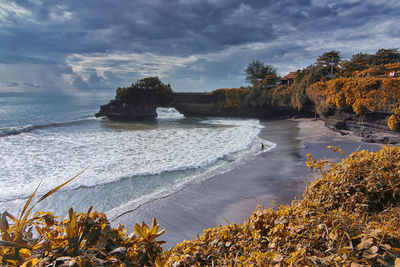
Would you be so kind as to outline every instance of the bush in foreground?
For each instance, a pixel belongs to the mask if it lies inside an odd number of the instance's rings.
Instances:
[[[389,117],[388,122],[388,126],[390,130],[395,131],[399,131],[400,129],[400,115],[398,114],[393,114]]]
[[[25,222],[26,226],[35,228],[37,236],[33,238],[31,230],[25,230],[19,242],[14,242],[18,229],[13,225],[6,231],[10,233],[9,238],[7,238],[7,233],[2,233],[4,239],[12,239],[8,242],[3,240],[0,250],[0,261],[2,265],[13,266],[59,266],[119,266],[123,264],[127,266],[150,266],[159,262],[162,251],[161,244],[165,242],[154,240],[166,231],[159,231],[159,227],[155,218],[150,228],[145,224],[140,225],[136,224],[133,233],[129,235],[126,234],[127,230],[121,225],[117,228],[112,228],[106,218],[105,214],[96,212],[80,213],[75,213],[70,208],[69,219],[60,222],[49,212],[36,212],[32,218]]]
[[[201,265],[227,266],[240,265],[255,265],[259,266],[280,265],[304,266],[309,265],[347,265],[358,266],[362,265],[391,266],[400,263],[400,194],[400,147],[386,147],[375,153],[365,151],[355,152],[339,163],[333,164],[323,161],[316,161],[309,156],[307,164],[322,171],[322,178],[309,185],[303,195],[303,200],[295,201],[290,205],[283,205],[276,210],[259,208],[243,225],[220,226],[205,230],[203,234],[194,240],[181,243],[167,252],[169,264],[176,263],[180,266]],[[329,171],[324,167],[329,164]]]
[[[385,147],[376,153],[364,151],[355,152],[336,164],[315,160],[309,155],[306,164],[320,171],[322,177],[309,185],[303,195],[303,199],[280,207],[277,210],[258,208],[244,224],[235,224],[207,229],[193,241],[185,241],[167,251],[163,251],[157,238],[165,232],[160,231],[156,220],[150,228],[146,224],[135,225],[133,234],[127,235],[123,226],[111,228],[104,214],[89,211],[85,214],[75,214],[71,208],[67,221],[59,222],[51,213],[37,213],[30,219],[17,219],[4,212],[1,218],[1,234],[0,259],[3,265],[48,266],[57,266],[64,263],[70,266],[99,266],[103,265],[116,266],[244,266],[252,265],[263,266],[275,265],[280,266],[330,265],[363,266],[400,266],[400,181],[400,147]],[[7,217],[12,219],[13,224],[8,225]],[[37,231],[37,235],[32,235],[33,228]],[[341,152],[338,147],[331,149]]]

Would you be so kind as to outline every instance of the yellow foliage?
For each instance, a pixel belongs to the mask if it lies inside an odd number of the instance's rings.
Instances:
[[[131,235],[126,235],[126,229],[122,226],[115,228],[111,228],[105,214],[97,212],[77,213],[70,209],[69,219],[60,222],[50,213],[44,213],[40,212],[36,213],[30,221],[30,225],[34,225],[37,232],[35,236],[24,234],[27,243],[36,244],[30,248],[20,248],[17,254],[13,253],[13,250],[4,246],[0,248],[0,264],[12,266],[34,266],[38,264],[42,266],[48,265],[54,263],[56,259],[63,258],[66,262],[68,259],[76,261],[80,265],[89,264],[90,266],[99,265],[107,265],[118,266],[123,263],[128,266],[141,265],[149,265],[156,263],[161,267],[163,261],[161,244],[165,242],[154,240],[166,232],[164,230],[158,231],[159,226],[154,218],[152,226],[149,229],[146,224],[142,223],[142,226],[136,225],[134,231]],[[9,232],[14,231],[12,224]],[[112,251],[117,248],[116,252]]]
[[[22,260],[26,260],[27,258],[31,257],[31,253],[28,249],[22,248],[23,249],[19,249],[19,256]]]
[[[390,77],[388,73],[393,72],[400,71],[400,62],[391,64],[376,66],[358,73],[355,77],[337,78],[326,81],[322,81],[315,83],[307,88],[307,96],[314,101],[317,111],[324,112],[329,107],[335,107],[339,109],[352,110],[358,115],[368,112],[373,112],[377,111],[394,113],[400,106],[400,77]]]
[[[248,93],[248,89],[234,88],[230,89],[218,89],[212,92],[215,94],[224,96],[224,98],[220,103],[220,107],[227,108],[227,109],[240,107],[244,98]]]
[[[286,97],[290,95],[290,89],[289,89],[290,87],[284,85],[280,85],[278,86],[273,88],[272,91],[274,95],[279,95],[283,97]]]
[[[381,78],[368,77],[364,78],[339,78],[313,84],[307,91],[308,96],[318,105],[324,105],[334,107],[341,109],[347,109],[351,108],[357,115],[359,115],[367,111],[384,110],[392,109],[393,104],[394,103],[389,103],[389,99],[393,102],[394,98],[393,94],[391,94],[392,89],[400,79],[396,78],[388,79]],[[396,105],[398,105],[399,99],[395,99]],[[390,80],[389,82],[385,80]]]
[[[390,72],[400,72],[400,63],[391,63],[389,64],[379,65],[377,66],[373,66],[365,70],[356,72],[356,76],[360,77],[373,76],[389,76]]]
[[[135,224],[134,229],[134,233],[136,233],[143,241],[148,242],[152,241],[166,232],[166,228],[160,231],[158,231],[159,227],[155,218],[153,218],[153,220],[152,224],[150,228],[143,222],[142,221],[142,225]],[[161,244],[165,242],[160,241],[157,243]]]
[[[400,115],[394,114],[393,114],[389,117],[388,121],[388,125],[389,129],[393,131],[397,131],[400,130]]]
[[[191,266],[210,265],[219,266],[270,266],[276,264],[298,266],[303,266],[368,265],[393,265],[400,254],[400,233],[398,229],[400,225],[400,171],[400,148],[386,147],[374,154],[363,150],[352,154],[339,163],[335,164],[324,161],[316,161],[309,157],[309,165],[320,168],[323,177],[308,186],[301,201],[295,201],[290,205],[284,205],[275,210],[258,208],[243,225],[232,224],[224,227],[220,226],[205,230],[197,239],[183,242],[165,253],[169,256],[166,265]],[[331,146],[331,150],[342,153],[340,148]]]
[[[322,81],[312,84],[307,90],[307,96],[315,102],[317,113],[324,113],[330,107],[347,110],[351,110],[358,115],[361,115],[368,112],[387,112],[397,114],[400,109],[400,78],[396,77],[380,76],[378,77],[358,75],[358,77],[338,78],[327,81]],[[393,130],[397,128],[397,119],[398,115],[392,115],[388,121],[389,128]],[[400,63],[384,65],[378,67],[387,70],[400,70]]]

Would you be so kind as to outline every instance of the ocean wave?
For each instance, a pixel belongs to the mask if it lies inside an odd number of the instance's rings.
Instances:
[[[168,197],[194,184],[203,182],[216,176],[217,175],[228,172],[235,168],[239,164],[243,164],[249,160],[253,159],[253,156],[268,152],[276,147],[276,143],[275,143],[257,138],[248,152],[248,154],[244,154],[236,155],[239,157],[234,157],[233,154],[226,155],[221,159],[229,163],[227,164],[214,165],[213,168],[204,169],[204,171],[185,178],[170,186],[161,188],[153,193],[144,195],[138,198],[136,198],[117,206],[106,212],[111,222],[126,214],[133,212],[142,206],[157,200]],[[263,151],[259,151],[258,143],[261,141],[265,145],[265,149]]]
[[[241,152],[239,150],[222,156],[218,158],[211,160],[202,161],[189,165],[177,166],[156,171],[149,171],[137,173],[133,173],[116,177],[110,180],[106,180],[97,183],[77,184],[75,186],[63,188],[59,191],[64,191],[94,188],[98,186],[106,186],[130,179],[134,179],[153,176],[159,176],[167,174],[175,174],[181,172],[192,171],[200,169],[206,170],[200,175],[195,176],[202,177],[201,181],[206,180],[216,175],[231,170],[237,163],[239,164],[248,161],[242,159],[247,157],[267,152],[276,147],[275,143],[259,139],[264,143],[265,147],[263,151],[259,151],[258,145],[259,141],[255,142],[249,150],[247,154],[234,154]],[[186,177],[183,182],[178,183],[183,186],[186,182],[200,179],[193,179],[193,177],[188,178]],[[178,188],[167,192],[172,193],[182,188]],[[5,199],[5,201],[13,200],[15,197],[13,198]],[[17,198],[22,198],[25,196],[22,195]],[[209,167],[214,166],[213,169]],[[151,197],[150,200],[154,198],[155,197]],[[155,194],[159,196],[159,193]],[[143,203],[140,200],[139,203]],[[216,163],[220,162],[220,164]]]
[[[22,133],[31,131],[35,129],[35,126],[31,125],[27,125],[25,126],[20,126],[12,127],[0,128],[0,137],[8,136],[10,135],[14,135]]]
[[[28,125],[20,126],[8,127],[0,128],[0,137],[4,137],[14,135],[16,135],[29,132],[36,130],[49,128],[60,127],[65,127],[77,125],[89,122],[90,121],[97,120],[99,119],[94,117],[92,118],[86,118],[78,120],[63,122],[57,122],[45,124],[35,125]]]
[[[218,175],[229,171],[239,165],[251,160],[257,153],[253,153],[259,150],[258,142],[263,141],[266,147],[264,153],[270,150],[277,146],[273,143],[265,140],[257,139],[250,150],[235,155],[227,155],[220,159],[218,164],[214,164],[206,168],[200,169],[196,168],[188,173],[183,170],[169,171],[153,175],[131,175],[119,177],[114,180],[102,184],[92,185],[87,185],[77,184],[69,188],[62,189],[49,200],[45,200],[39,204],[36,210],[42,210],[51,211],[56,214],[61,215],[65,213],[65,206],[54,205],[54,203],[62,203],[73,206],[78,209],[85,210],[88,208],[83,205],[99,205],[99,198],[104,198],[106,192],[118,192],[118,199],[126,199],[124,194],[129,194],[129,185],[133,185],[136,191],[140,190],[137,186],[138,184],[145,183],[155,187],[155,191],[144,194],[140,193],[138,197],[131,198],[127,201],[123,201],[106,208],[101,205],[95,208],[106,212],[111,221],[127,213],[132,212],[146,204],[172,195],[183,189],[195,184],[201,183]],[[13,198],[0,200],[0,208],[11,208],[12,213],[17,212],[19,207],[25,203],[27,196],[23,195],[15,196]],[[157,186],[154,182],[165,178],[166,173],[168,177],[177,176],[181,176],[175,182],[166,186]],[[68,199],[75,199],[73,203],[68,203]],[[39,197],[45,192],[43,191],[36,195]],[[82,203],[82,206],[75,204]],[[112,201],[105,201],[108,203]]]
[[[63,189],[69,191],[80,188],[84,189],[110,184],[117,186],[125,181],[129,181],[128,186],[137,186],[151,191],[157,188],[174,184],[181,179],[186,180],[186,175],[191,176],[195,173],[214,168],[218,165],[229,166],[242,163],[242,155],[257,155],[261,149],[259,145],[261,141],[269,148],[268,143],[262,140],[257,136],[260,130],[258,120],[228,120],[223,119],[213,122],[214,126],[204,125],[195,121],[188,127],[187,122],[166,124],[161,127],[149,129],[145,127],[124,130],[116,129],[105,129],[99,125],[94,127],[75,127],[61,131],[55,130],[47,130],[44,134],[26,135],[11,139],[4,139],[0,144],[0,163],[3,167],[0,172],[3,178],[0,182],[0,200],[8,200],[27,197],[32,192],[42,177],[46,178],[38,192],[39,195],[55,187],[85,168],[89,167],[80,177]],[[146,177],[155,181],[153,186],[147,183]],[[63,122],[54,126],[69,125]]]
[[[180,119],[184,118],[184,115],[180,113],[174,108],[158,108],[156,109],[157,113],[157,119],[166,119],[171,120]]]

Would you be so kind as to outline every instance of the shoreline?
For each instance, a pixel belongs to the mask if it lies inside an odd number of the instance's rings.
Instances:
[[[379,143],[369,143],[362,141],[362,138],[353,133],[344,136],[339,132],[328,128],[322,120],[318,120],[306,118],[300,119],[290,119],[286,120],[297,123],[298,131],[296,139],[300,141],[301,144],[297,151],[292,151],[299,154],[301,158],[291,169],[281,173],[275,178],[282,187],[275,190],[269,189],[270,193],[260,195],[251,199],[247,199],[236,203],[232,203],[219,218],[218,222],[223,225],[230,223],[242,223],[250,217],[253,211],[260,205],[266,208],[271,207],[276,208],[281,205],[288,204],[294,200],[301,198],[306,185],[319,178],[319,174],[311,170],[305,163],[307,152],[317,159],[325,159],[335,163],[345,157],[328,149],[327,146],[331,145],[338,146],[348,155],[358,149],[366,149],[372,151],[378,150],[384,145]],[[267,127],[272,122],[262,121],[262,126]]]
[[[243,223],[256,208],[258,204],[267,207],[290,203],[294,199],[301,196],[307,183],[312,181],[315,177],[315,173],[311,172],[305,164],[306,154],[310,153],[315,158],[327,158],[333,160],[338,160],[338,154],[328,150],[326,146],[331,145],[340,146],[346,154],[350,154],[361,145],[360,149],[377,150],[383,145],[360,142],[361,138],[351,135],[344,136],[327,128],[321,120],[315,121],[311,119],[297,119],[293,120],[260,121],[264,127],[259,134],[260,138],[277,144],[276,148],[256,156],[256,158],[225,173],[216,175],[211,179],[199,184],[190,186],[181,190],[170,196],[147,203],[131,212],[121,215],[112,222],[113,227],[123,223],[128,229],[133,229],[134,224],[143,221],[149,225],[153,217],[157,218],[161,228],[166,228],[167,232],[160,239],[167,241],[164,247],[169,248],[185,240],[192,240],[205,229],[230,223]]]

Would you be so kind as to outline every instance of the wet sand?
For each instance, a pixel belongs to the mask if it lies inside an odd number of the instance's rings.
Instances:
[[[349,154],[358,148],[376,151],[382,146],[378,144],[362,143],[359,138],[351,135],[342,136],[325,127],[322,121],[316,121],[309,119],[301,119],[297,120],[282,120],[261,122],[264,126],[259,136],[265,140],[271,141],[277,144],[276,148],[261,154],[253,160],[241,165],[230,171],[216,176],[201,184],[192,185],[167,197],[144,204],[135,210],[122,215],[112,221],[112,225],[116,227],[119,223],[126,226],[128,231],[132,231],[134,224],[143,221],[150,225],[153,217],[156,217],[161,228],[166,228],[167,232],[159,239],[167,241],[165,248],[169,248],[184,240],[190,240],[201,234],[204,229],[221,224],[233,223],[243,223],[256,208],[258,204],[267,207],[290,203],[294,199],[301,196],[307,183],[315,179],[316,173],[308,169],[305,164],[306,154],[310,153],[315,159],[326,158],[333,160],[339,160],[339,154],[332,152],[325,147],[332,144],[340,146],[344,152]]]

